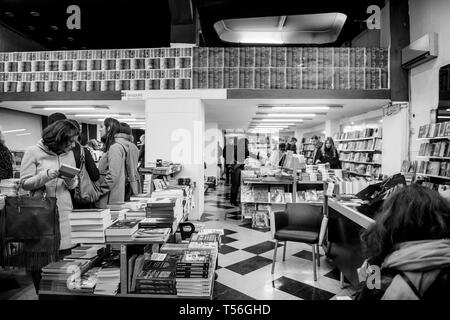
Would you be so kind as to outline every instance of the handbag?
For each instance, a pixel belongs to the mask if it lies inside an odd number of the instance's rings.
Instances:
[[[8,241],[19,241],[38,240],[44,237],[53,237],[59,233],[59,216],[55,197],[47,197],[44,193],[44,197],[23,196],[11,197],[9,196],[5,198],[5,206],[2,215],[2,238]]]
[[[85,151],[82,146],[80,149],[80,163],[81,161],[80,169],[80,173],[78,174],[79,180],[78,186],[74,189],[74,198],[76,202],[83,204],[93,203],[99,200],[101,193],[100,187],[91,180],[87,171],[85,163]]]

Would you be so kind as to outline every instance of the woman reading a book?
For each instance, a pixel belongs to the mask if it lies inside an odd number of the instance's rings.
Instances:
[[[106,131],[104,138],[105,143],[103,148],[104,154],[100,160],[98,166],[100,174],[100,179],[95,183],[101,188],[102,195],[96,205],[97,208],[106,208],[108,204],[117,203],[123,203],[125,199],[125,188],[126,172],[125,167],[126,155],[126,151],[121,144],[117,143],[115,136],[120,133],[120,124],[118,120],[111,118],[104,119],[104,124]]]
[[[20,177],[20,182],[23,189],[30,191],[32,196],[43,197],[44,193],[49,197],[56,197],[59,216],[60,231],[61,237],[59,248],[60,250],[59,254],[65,255],[72,246],[70,225],[69,220],[69,214],[73,208],[71,197],[69,190],[73,189],[77,186],[78,180],[76,175],[69,177],[60,172],[61,166],[75,167],[75,159],[72,151],[79,133],[78,129],[69,120],[60,120],[45,128],[42,134],[42,139],[34,146],[28,149],[25,153],[21,164]],[[54,244],[50,245],[49,241],[42,240],[25,243],[24,248],[27,268],[31,273],[36,290],[38,292],[41,270],[41,268],[54,260],[57,255],[50,249]]]

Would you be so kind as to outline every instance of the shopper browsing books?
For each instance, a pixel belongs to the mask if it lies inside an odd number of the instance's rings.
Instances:
[[[341,169],[341,164],[339,158],[339,154],[335,146],[333,139],[329,136],[322,145],[321,148],[316,151],[315,160],[315,164],[323,163],[321,164],[329,163],[330,165],[330,169]]]
[[[317,164],[316,163],[319,158],[320,154],[320,149],[322,148],[323,144],[319,139],[319,137],[318,136],[314,136],[311,138],[311,142],[314,146],[313,161],[312,165],[313,164]]]
[[[62,120],[56,122],[45,128],[42,134],[42,139],[34,146],[28,149],[25,153],[21,164],[20,177],[20,181],[23,189],[30,191],[35,197],[43,197],[44,191],[48,197],[56,197],[59,216],[60,231],[61,237],[60,246],[60,250],[65,250],[72,247],[70,232],[69,214],[72,209],[72,202],[69,190],[74,189],[78,184],[77,176],[70,177],[62,176],[60,172],[60,166],[65,165],[71,167],[75,167],[75,161],[72,149],[75,145],[77,137],[79,133],[78,129],[68,120]],[[33,280],[36,290],[38,290],[40,277],[40,269],[44,266],[52,261],[53,257],[48,243],[36,241],[36,242],[25,243],[24,249],[27,254],[34,256],[33,265],[28,265],[27,269],[32,271]]]
[[[126,162],[125,160],[126,167],[125,196],[125,201],[129,201],[132,195],[136,195],[140,193],[140,177],[137,169],[138,167],[139,150],[136,145],[132,141],[133,139],[131,127],[126,123],[120,123],[120,128],[119,133],[114,136],[116,143],[120,144],[124,149],[126,153]]]
[[[3,134],[1,130],[0,131],[0,180],[13,178],[13,174],[12,157],[11,153],[5,144],[5,139]]]
[[[381,268],[380,289],[374,288],[370,290],[366,284],[359,291],[358,300],[415,300],[419,299],[448,301],[450,297],[450,204],[436,192],[418,185],[412,185],[398,190],[385,201],[382,212],[373,227],[365,231],[362,237],[369,258],[359,272],[361,281],[371,271],[367,271],[369,267],[377,266]]]
[[[112,118],[107,118],[104,122],[106,132],[104,136],[104,148],[103,146],[104,155],[100,160],[98,166],[100,174],[100,178],[97,182],[97,185],[101,188],[102,195],[95,205],[99,208],[106,208],[108,204],[125,202],[125,186],[126,172],[125,168],[126,154],[124,147],[118,143],[116,141],[115,135],[120,133],[120,122]]]

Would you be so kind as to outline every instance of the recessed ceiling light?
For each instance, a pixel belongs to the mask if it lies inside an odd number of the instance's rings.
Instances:
[[[31,11],[30,14],[35,17],[36,17],[40,16],[39,12],[35,11]]]
[[[59,28],[55,25],[51,25],[50,28],[51,29],[54,31],[57,31],[58,29]]]
[[[11,12],[8,11],[4,13],[4,15],[11,18],[14,17],[14,14]]]
[[[67,47],[63,46],[60,48],[63,50],[67,50]]]
[[[24,136],[31,135],[31,133],[23,133],[19,134],[16,134],[16,136]]]
[[[53,38],[51,37],[46,37],[45,39],[48,41],[53,41]]]
[[[8,130],[2,132],[5,134],[12,133],[23,132],[27,130],[25,129],[14,129],[12,130]]]
[[[26,27],[29,29],[27,30],[34,31],[36,28],[34,26],[30,25]]]
[[[83,46],[79,49],[84,50],[88,49],[86,48],[88,47]]]
[[[274,113],[276,114],[267,114],[268,117],[280,117],[284,118],[293,117],[314,117],[317,115],[312,113],[310,114],[280,114]]]
[[[67,40],[71,42],[73,42],[75,39],[72,37],[67,37]]]
[[[118,114],[76,114],[73,116],[78,117],[84,117],[95,118],[104,117],[101,119],[97,119],[100,121],[105,119],[105,117],[118,117],[122,115]]]
[[[262,119],[258,121],[265,122],[302,122],[305,120],[301,119],[269,119],[265,118],[267,119]]]

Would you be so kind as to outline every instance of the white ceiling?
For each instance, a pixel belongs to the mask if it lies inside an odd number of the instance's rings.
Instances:
[[[250,122],[256,115],[257,105],[288,105],[292,104],[311,105],[342,105],[344,108],[332,108],[328,111],[319,111],[322,112],[327,112],[327,115],[319,115],[311,120],[298,125],[299,129],[308,129],[319,125],[328,120],[340,119],[365,113],[370,111],[379,109],[388,103],[388,100],[379,100],[355,99],[351,100],[325,99],[232,99],[230,100],[204,100],[205,108],[205,118],[206,122],[217,122],[222,129],[247,129]],[[108,114],[119,113],[130,113],[129,117],[140,118],[145,118],[145,105],[144,101],[124,101],[118,100],[104,101],[98,100],[90,101],[85,100],[81,101],[4,101],[0,103],[0,107],[26,112],[49,116],[54,111],[48,111],[30,108],[34,105],[57,106],[81,106],[104,105],[109,106],[108,112],[103,113],[106,118]],[[69,116],[67,117],[88,123],[99,123],[96,119],[82,118]],[[78,113],[100,113],[95,111],[81,111]],[[64,113],[72,113],[75,111],[57,111]],[[314,113],[314,111],[306,111],[309,113]]]
[[[97,106],[101,105],[108,106],[109,110],[105,112],[103,111],[82,111],[76,112],[86,114],[88,113],[103,114],[106,118],[108,114],[121,113],[130,113],[130,116],[125,116],[122,118],[145,118],[145,105],[144,101],[134,101],[106,100],[105,101],[99,100],[83,100],[81,101],[4,101],[0,103],[0,107],[47,116],[55,112],[60,112],[65,114],[72,113],[72,115],[76,111],[49,111],[38,109],[32,109],[32,106],[81,106]],[[81,122],[99,124],[100,122],[96,121],[98,117],[92,119],[88,118],[82,118],[70,116],[68,114],[68,118],[76,119]]]
[[[350,100],[336,99],[241,99],[233,99],[231,100],[204,100],[205,106],[205,116],[206,122],[217,122],[220,128],[229,129],[247,128],[252,118],[256,116],[257,105],[275,105],[298,104],[311,106],[316,105],[342,105],[344,108],[331,108],[327,111],[320,111],[328,114],[315,116],[311,121],[306,120],[297,126],[302,129],[308,129],[321,124],[328,120],[340,119],[357,115],[379,109],[387,104],[390,100],[382,100],[354,99]],[[309,113],[314,113],[314,111],[305,111]]]

